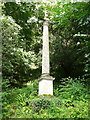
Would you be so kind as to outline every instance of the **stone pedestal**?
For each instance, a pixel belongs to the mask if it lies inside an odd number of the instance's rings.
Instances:
[[[54,78],[48,74],[43,74],[39,80],[40,80],[39,83],[39,95],[46,95],[44,94],[49,95],[53,95],[53,82]]]

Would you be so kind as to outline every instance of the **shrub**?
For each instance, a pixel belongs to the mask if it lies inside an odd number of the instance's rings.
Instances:
[[[84,85],[81,81],[80,83],[80,79],[65,78],[62,79],[63,82],[61,83],[57,86],[55,86],[54,93],[54,95],[58,97],[58,96],[64,99],[68,98],[72,98],[74,100],[80,100],[86,98],[88,98],[87,94],[88,92],[87,87],[86,89]]]
[[[34,111],[34,112],[38,112],[42,109],[46,109],[50,107],[51,103],[49,99],[43,98],[39,98],[32,100],[30,103],[30,104],[32,107]]]

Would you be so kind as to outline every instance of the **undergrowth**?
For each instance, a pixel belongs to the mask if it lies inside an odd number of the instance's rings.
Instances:
[[[3,118],[7,118],[5,119],[12,118],[88,118],[88,104],[89,94],[87,89],[82,83],[77,80],[73,80],[72,78],[65,78],[64,80],[63,78],[64,84],[63,83],[63,82],[57,85],[54,85],[54,96],[38,96],[38,81],[36,80],[29,83],[30,84],[25,87],[21,88],[13,88],[3,92],[2,95],[2,103],[3,101],[2,112]]]

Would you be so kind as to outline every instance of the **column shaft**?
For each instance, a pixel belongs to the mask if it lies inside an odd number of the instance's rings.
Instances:
[[[49,36],[48,25],[48,21],[46,20],[43,25],[43,44],[42,57],[42,74],[47,73],[45,74],[49,74],[49,69],[50,71],[49,64]]]

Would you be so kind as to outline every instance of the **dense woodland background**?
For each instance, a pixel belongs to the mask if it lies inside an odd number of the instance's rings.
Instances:
[[[2,112],[3,118],[89,118],[89,106],[88,102],[89,98],[90,72],[90,2],[78,2],[74,3],[66,2],[58,2],[54,5],[36,2],[36,3],[32,2],[28,3],[23,2],[19,3],[9,2],[0,4],[2,5],[2,16],[0,20],[1,24],[2,34],[2,77],[3,77],[2,84],[2,102],[3,100]],[[50,74],[55,77],[54,86],[54,96],[42,97],[38,96],[38,79],[41,75],[41,65],[42,43],[42,38],[44,15],[44,10],[48,10],[48,16],[50,20],[49,27],[50,54],[50,65],[51,69]]]

